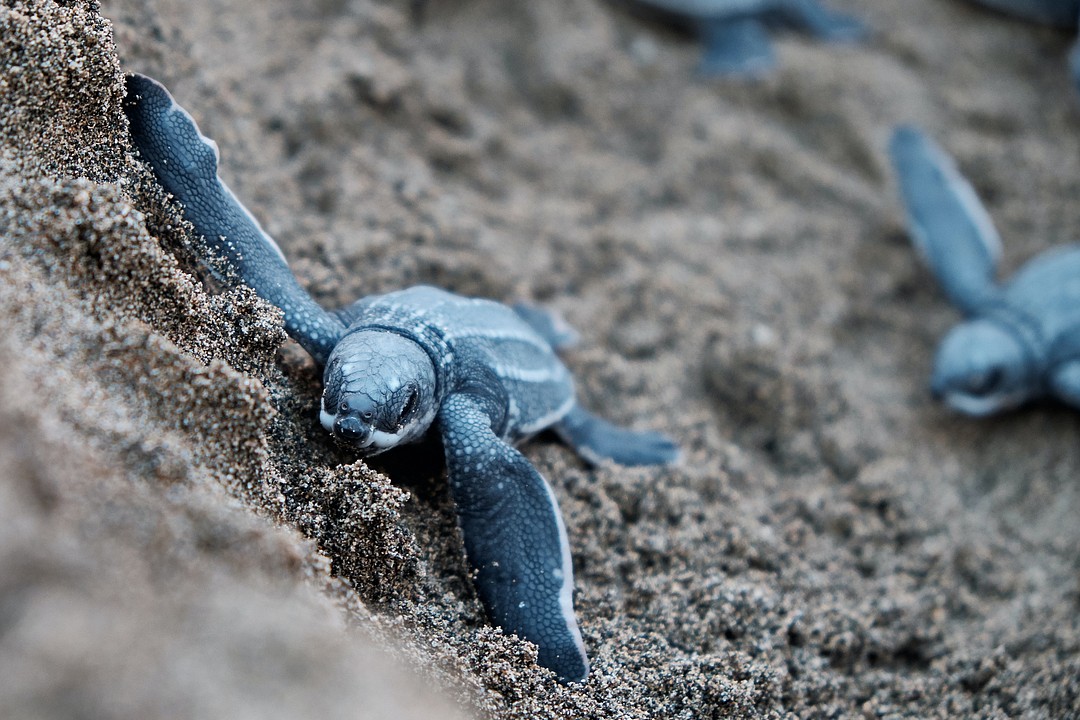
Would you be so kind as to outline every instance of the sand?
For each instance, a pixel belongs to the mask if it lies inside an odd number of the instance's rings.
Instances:
[[[776,38],[780,68],[760,83],[695,79],[695,44],[596,0],[395,2],[31,2],[0,5],[0,717],[10,718],[423,717],[559,718],[894,717],[1080,717],[1080,416],[1048,402],[982,422],[956,416],[930,398],[926,385],[936,340],[958,319],[908,245],[884,151],[892,124],[917,121],[955,154],[1004,236],[1006,274],[1043,249],[1077,239],[1080,214],[1080,117],[1063,62],[1072,38],[950,0],[832,1],[866,19],[875,36],[861,47],[828,47],[789,34]],[[566,356],[586,405],[620,423],[663,430],[681,440],[686,458],[677,469],[590,468],[546,435],[523,446],[561,502],[575,562],[577,610],[594,667],[587,684],[563,687],[534,663],[535,648],[488,625],[472,588],[436,442],[357,462],[318,427],[318,369],[282,331],[279,313],[243,288],[207,287],[188,227],[130,150],[122,108],[123,70],[159,77],[221,147],[223,176],[281,245],[304,285],[327,306],[422,282],[473,295],[549,304],[580,330],[583,342]]]

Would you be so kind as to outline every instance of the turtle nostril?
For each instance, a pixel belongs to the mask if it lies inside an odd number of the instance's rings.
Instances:
[[[335,424],[335,434],[344,439],[355,442],[364,442],[371,434],[371,428],[363,423],[355,417],[350,416],[339,419]]]

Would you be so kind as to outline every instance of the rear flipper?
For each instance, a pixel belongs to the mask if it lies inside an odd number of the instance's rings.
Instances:
[[[569,348],[577,344],[580,338],[579,334],[558,314],[550,310],[535,305],[519,302],[512,306],[513,311],[556,350]]]
[[[848,42],[863,39],[868,33],[866,26],[860,21],[852,16],[827,9],[816,0],[785,0],[778,11],[782,23],[794,27],[821,39],[836,42]]]
[[[650,431],[636,431],[622,428],[588,412],[579,406],[575,406],[563,419],[551,428],[587,462],[598,464],[607,459],[626,466],[672,465],[678,462],[680,455],[679,447],[664,435]]]
[[[493,623],[538,645],[538,663],[554,671],[562,682],[582,682],[588,674],[588,662],[572,606],[572,565],[567,537],[558,505],[547,483],[526,458],[495,435],[481,404],[468,395],[453,395],[443,402],[439,417],[450,484],[468,559],[476,573],[475,586],[479,597]]]
[[[927,136],[914,127],[901,126],[894,131],[889,148],[891,161],[897,176],[913,242],[953,303],[968,315],[974,314],[999,292],[994,282],[995,268],[1001,252],[1000,240],[989,216],[970,185],[959,172],[952,158]]]
[[[771,69],[775,64],[775,57],[766,30],[759,20],[749,17],[729,19],[704,19],[696,22],[696,29],[705,47],[699,66],[699,73],[704,76],[734,75],[748,77],[756,77]]]

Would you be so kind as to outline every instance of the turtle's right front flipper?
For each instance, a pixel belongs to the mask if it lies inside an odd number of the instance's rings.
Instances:
[[[995,269],[1001,250],[1000,240],[990,218],[971,186],[958,170],[953,160],[927,136],[914,127],[902,126],[894,131],[889,148],[908,218],[909,230],[915,245],[938,279],[950,300],[969,316],[1000,293],[994,282]]]
[[[323,365],[345,329],[341,322],[318,305],[297,282],[278,247],[217,175],[218,153],[216,145],[200,133],[194,119],[176,103],[163,85],[147,76],[132,74],[127,76],[127,100],[124,105],[130,125],[133,144],[143,160],[149,164],[162,187],[182,204],[184,216],[215,252],[219,253],[234,272],[260,296],[284,311],[286,331]]]
[[[490,417],[472,396],[460,394],[447,397],[438,413],[452,495],[456,506],[468,560],[476,572],[475,589],[493,623],[538,645],[538,663],[554,671],[564,683],[583,681],[588,674],[588,662],[572,606],[572,565],[565,531],[558,505],[547,483],[526,458],[492,432]]]

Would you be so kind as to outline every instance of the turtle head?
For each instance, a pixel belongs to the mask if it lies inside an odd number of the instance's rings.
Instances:
[[[378,330],[358,330],[345,335],[333,349],[324,372],[324,390],[320,415],[321,424],[340,441],[351,446],[365,456],[373,455],[398,445],[416,440],[423,436],[434,419],[437,408],[435,399],[436,375],[431,359],[421,346],[412,340],[396,333]]]
[[[972,416],[984,416],[1016,406],[1034,397],[1037,390],[1037,379],[1030,355],[1017,337],[999,324],[988,319],[976,319],[957,326],[946,335],[937,352],[931,386],[934,395],[942,399],[955,410]]]

